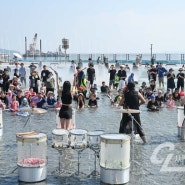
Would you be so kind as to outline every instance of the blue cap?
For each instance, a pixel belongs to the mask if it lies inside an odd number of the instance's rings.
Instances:
[[[155,97],[155,95],[153,94],[149,97],[152,99],[156,98]]]

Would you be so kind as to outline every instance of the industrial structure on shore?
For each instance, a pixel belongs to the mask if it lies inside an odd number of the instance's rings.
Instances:
[[[42,41],[40,40],[39,44],[39,49],[37,49],[37,39],[38,35],[36,32],[33,38],[33,40],[31,44],[29,44],[29,48],[27,42],[27,37],[25,37],[25,53],[23,55],[24,58],[30,57],[34,58],[39,57],[56,57],[54,58],[68,57],[68,54],[67,56],[66,51],[69,47],[69,40],[64,38],[62,40],[62,46],[61,48],[61,44],[60,46],[59,44],[58,51],[54,52],[43,52],[42,49]],[[63,51],[65,52],[62,52],[62,48],[65,50]]]

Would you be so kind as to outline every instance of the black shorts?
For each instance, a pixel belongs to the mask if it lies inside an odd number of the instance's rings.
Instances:
[[[59,112],[59,117],[62,118],[68,119],[72,119],[72,108],[73,107],[69,106],[62,105],[62,106]]]
[[[94,78],[88,78],[88,80],[90,83],[92,85],[94,81]]]

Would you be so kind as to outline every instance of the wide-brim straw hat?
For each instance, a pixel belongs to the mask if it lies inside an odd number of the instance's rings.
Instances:
[[[179,68],[178,72],[179,71],[183,71],[183,68]]]

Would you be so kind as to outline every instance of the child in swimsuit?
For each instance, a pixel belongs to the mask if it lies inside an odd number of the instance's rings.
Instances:
[[[58,97],[56,104],[55,102],[54,108],[61,108],[62,107],[62,103],[60,99]]]
[[[14,94],[12,97],[12,102],[10,104],[10,111],[14,112],[18,111],[19,107],[19,103],[16,99],[16,97]]]
[[[85,108],[85,102],[84,95],[81,93],[78,94],[77,103],[77,109],[81,109]]]
[[[166,103],[167,107],[168,108],[174,108],[175,106],[175,100],[174,102],[172,94],[169,94],[169,99],[167,101],[167,105]]]

